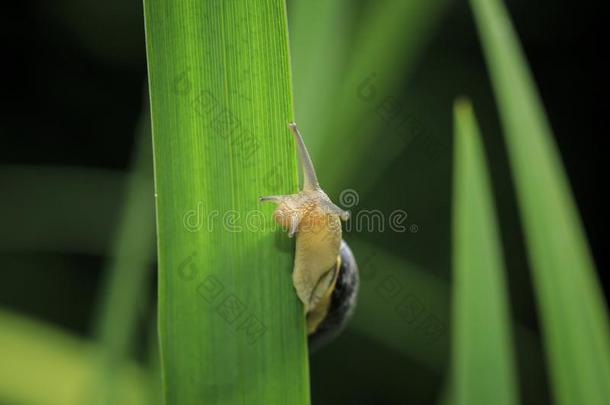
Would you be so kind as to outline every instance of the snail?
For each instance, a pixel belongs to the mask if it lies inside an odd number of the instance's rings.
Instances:
[[[342,240],[342,227],[341,222],[349,219],[350,214],[334,204],[320,187],[312,162],[301,135],[295,123],[289,123],[289,128],[294,136],[303,173],[303,181],[302,190],[296,194],[258,197],[260,201],[269,201],[278,204],[273,214],[275,222],[288,229],[288,237],[296,236],[296,246],[292,280],[298,297],[303,304],[306,318],[309,348],[313,350],[335,338],[345,326],[355,307],[359,284],[358,267],[354,256],[347,243]]]

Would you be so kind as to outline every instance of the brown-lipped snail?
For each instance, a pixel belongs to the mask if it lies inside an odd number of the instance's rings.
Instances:
[[[276,222],[288,229],[288,237],[296,236],[296,245],[293,275],[293,284],[299,299],[303,303],[306,317],[309,346],[313,350],[337,336],[343,328],[354,310],[359,284],[358,268],[353,254],[346,242],[342,240],[342,231],[341,220],[348,220],[350,214],[334,204],[324,191],[320,188],[312,162],[296,124],[290,122],[289,127],[294,136],[303,173],[303,189],[297,194],[259,197],[260,201],[270,201],[278,204],[273,215]]]

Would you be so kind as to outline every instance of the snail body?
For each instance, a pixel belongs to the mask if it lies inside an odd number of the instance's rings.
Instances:
[[[303,190],[296,194],[260,197],[260,201],[270,201],[278,203],[273,215],[277,223],[288,229],[288,237],[296,236],[296,245],[293,276],[293,284],[298,297],[303,304],[306,317],[310,348],[326,342],[339,333],[349,318],[354,308],[358,289],[358,271],[355,259],[347,244],[342,239],[341,221],[349,220],[349,213],[335,205],[319,186],[313,165],[301,136],[295,124],[291,123],[289,127],[294,136],[303,170]]]

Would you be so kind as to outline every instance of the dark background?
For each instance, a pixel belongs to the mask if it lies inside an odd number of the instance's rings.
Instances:
[[[121,181],[100,180],[111,195],[100,195],[96,204],[86,208],[76,194],[58,197],[37,183],[48,171],[70,167],[86,176],[90,169],[102,173],[126,172],[134,144],[136,124],[143,108],[146,71],[141,3],[137,1],[61,1],[55,2],[16,2],[0,14],[0,33],[2,47],[0,115],[0,219],[0,306],[59,326],[79,335],[90,337],[105,249],[74,248],[61,251],[46,243],[17,243],[22,239],[37,241],[46,228],[61,229],[58,217],[70,222],[70,211],[88,211],[92,217],[99,217],[98,246],[109,246],[119,197],[123,190]],[[600,2],[536,1],[507,1],[554,131],[600,273],[607,269],[606,232],[608,197],[604,191],[608,162],[602,142],[608,110],[607,85],[607,47],[603,32]],[[499,132],[496,113],[472,17],[465,2],[454,2],[404,88],[405,100],[414,94],[427,93],[424,103],[446,111],[447,116],[439,118],[439,128],[450,128],[450,105],[454,97],[467,91],[481,110],[483,132]],[[411,403],[427,402],[442,385],[442,376],[420,370],[416,364],[391,362],[392,354],[379,349],[363,350],[373,344],[364,337],[352,333],[338,350],[322,352],[345,367],[335,370],[346,375],[330,376],[324,362],[312,358],[313,400],[345,398],[332,379],[351,381],[368,378],[367,368],[384,367],[384,373],[402,375],[419,388]],[[486,138],[486,147],[500,157],[491,163],[507,261],[525,269],[522,243],[503,143]],[[508,274],[515,315],[537,332],[537,324],[528,272],[524,270]],[[448,274],[448,259],[414,254],[413,259],[420,264],[431,264]],[[408,150],[389,168],[390,177],[409,165]],[[447,172],[451,168],[450,147],[440,156],[439,170]],[[384,403],[373,393],[360,396],[360,403]],[[143,304],[142,325],[155,313]],[[435,116],[422,113],[423,121],[435,126]],[[399,253],[401,247],[388,240],[386,248]],[[376,205],[375,190],[365,200],[372,206]],[[445,250],[449,249],[449,235],[439,241]],[[82,185],[97,187],[94,182],[83,178]],[[154,279],[150,287],[151,301],[155,293]],[[102,213],[94,208],[99,206],[105,207]],[[38,192],[12,192],[32,189]],[[447,130],[447,145],[452,144]],[[544,391],[539,398],[548,399]]]

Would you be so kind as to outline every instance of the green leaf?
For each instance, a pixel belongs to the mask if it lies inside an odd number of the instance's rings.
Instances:
[[[457,101],[455,108],[455,143],[453,221],[453,362],[454,393],[457,404],[516,404],[518,400],[508,304],[507,289],[504,278],[504,266],[486,163],[477,123],[469,103],[465,101]]]
[[[311,0],[305,1],[295,0],[289,3],[288,11],[291,54],[291,63],[294,85],[294,96],[296,108],[296,120],[302,133],[308,136],[308,149],[313,150],[315,144],[323,139],[328,120],[333,118],[334,111],[338,106],[335,102],[335,96],[345,70],[347,43],[349,37],[348,26],[353,5],[349,0]]]
[[[99,374],[97,384],[91,391],[91,402],[113,404],[117,402],[116,391],[118,376],[117,369],[129,355],[137,325],[137,317],[150,285],[150,268],[154,255],[154,215],[152,173],[152,158],[149,114],[146,110],[141,116],[136,136],[136,145],[126,186],[123,205],[113,244],[104,272],[105,277],[100,293],[98,313],[95,319],[95,334],[102,352],[99,364]]]
[[[348,327],[389,348],[435,372],[440,372],[446,366],[448,354],[449,312],[449,290],[447,284],[442,280],[416,264],[389,252],[384,247],[371,244],[360,237],[348,239],[349,244],[356,256],[360,273],[360,289],[356,309]]]
[[[145,6],[148,68],[151,100],[156,193],[159,275],[159,328],[165,397],[168,404],[223,403],[300,404],[309,403],[308,359],[303,311],[294,291],[291,278],[293,249],[291,241],[273,225],[271,205],[263,205],[257,200],[260,195],[287,194],[297,192],[297,171],[295,149],[286,124],[293,119],[285,8],[282,0],[270,0],[219,2],[147,0]]]
[[[352,52],[348,57],[345,66],[345,76],[338,87],[332,112],[323,134],[318,134],[308,146],[314,157],[321,182],[329,191],[346,186],[346,182],[360,169],[365,160],[367,168],[358,180],[360,190],[374,183],[382,172],[406,144],[401,141],[394,142],[387,138],[397,138],[393,132],[402,131],[400,120],[388,120],[388,116],[395,115],[396,101],[393,91],[413,70],[420,55],[449,4],[448,0],[421,0],[403,1],[381,0],[366,3],[362,21],[351,46]],[[375,148],[375,155],[369,152]]]
[[[97,376],[97,362],[101,353],[99,347],[55,328],[8,311],[0,309],[0,348],[2,348],[2,361],[0,361],[0,404],[54,405],[76,405],[90,402],[90,389]],[[142,405],[151,403],[147,392],[150,386],[150,378],[143,370],[132,363],[122,362],[117,368],[116,403],[128,405]]]
[[[525,232],[529,258],[539,305],[552,383],[556,401],[561,404],[610,404],[610,332],[606,307],[584,231],[552,133],[522,51],[503,4],[496,0],[471,0],[496,95],[503,124]]]

